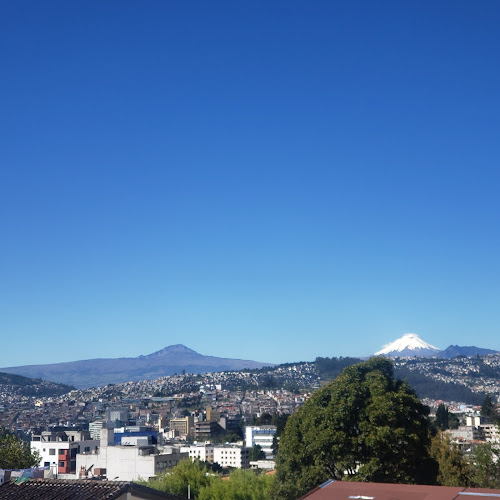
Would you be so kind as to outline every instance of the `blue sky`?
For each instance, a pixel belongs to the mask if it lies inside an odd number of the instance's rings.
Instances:
[[[500,4],[496,1],[471,2],[329,1],[208,2],[204,1],[13,1],[0,4],[1,87],[0,272],[0,366],[146,354],[179,342],[203,354],[275,362],[313,360],[316,356],[369,355],[406,332],[415,332],[435,346],[476,345],[500,350],[499,194],[500,126]]]

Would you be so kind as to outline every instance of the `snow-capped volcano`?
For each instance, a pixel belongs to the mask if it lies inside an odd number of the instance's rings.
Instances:
[[[377,355],[382,355],[390,357],[430,357],[435,356],[441,351],[438,348],[424,341],[416,333],[407,333],[400,338],[386,345],[379,351],[374,354]]]

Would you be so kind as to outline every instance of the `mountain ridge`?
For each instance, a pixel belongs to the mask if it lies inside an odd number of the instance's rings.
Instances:
[[[274,364],[241,359],[223,358],[203,355],[181,344],[176,344],[164,348],[151,354],[128,358],[99,358],[57,363],[0,368],[1,371],[33,378],[39,378],[72,385],[78,388],[85,388],[131,381],[148,380],[183,372],[199,374],[200,373],[259,368],[266,366],[273,366]]]
[[[447,347],[447,348],[440,352],[440,356],[447,359],[451,359],[460,356],[465,356],[470,357],[478,355],[482,356],[489,354],[494,354],[498,352],[494,350],[485,348],[481,348],[474,346],[465,346],[451,345]]]
[[[499,351],[473,346],[465,346],[451,345],[443,350],[436,347],[423,340],[416,333],[406,333],[401,337],[392,342],[384,345],[382,349],[373,354],[376,356],[385,356],[393,358],[398,357],[434,357],[438,358],[451,359],[458,356],[464,356],[471,357],[477,355],[495,354]]]

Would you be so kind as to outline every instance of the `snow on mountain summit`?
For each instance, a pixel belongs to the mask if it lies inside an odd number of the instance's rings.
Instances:
[[[374,354],[377,355],[383,355],[393,357],[421,356],[426,357],[436,355],[440,350],[440,349],[424,341],[416,333],[407,333],[400,338],[386,345],[379,351]]]

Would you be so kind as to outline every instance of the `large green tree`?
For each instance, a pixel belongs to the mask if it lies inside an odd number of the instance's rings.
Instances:
[[[21,469],[33,467],[39,465],[40,458],[39,454],[36,450],[32,452],[29,444],[2,428],[0,428],[0,469]]]
[[[500,450],[490,443],[481,443],[476,446],[469,459],[470,460],[471,474],[471,481],[473,486],[481,488],[491,488],[496,489],[500,488]]]
[[[436,436],[432,438],[431,449],[431,455],[437,462],[439,470],[438,469],[437,484],[444,486],[469,486],[471,482],[469,465],[460,452],[457,445],[451,441],[450,436],[443,432],[439,432]]]
[[[439,404],[436,412],[435,421],[435,425],[439,430],[443,431],[449,429],[449,420],[450,416],[448,408],[443,404]]]
[[[487,393],[482,404],[480,412],[481,416],[485,417],[491,420],[497,419],[498,417],[497,409],[492,397]]]
[[[429,431],[428,408],[421,404],[414,392],[405,381],[394,380],[392,362],[384,358],[372,358],[366,362],[347,367],[335,380],[315,393],[288,421],[281,439],[277,458],[276,481],[273,486],[273,496],[282,500],[296,498],[330,478],[348,480],[403,483],[433,483],[437,472],[435,462],[429,455],[430,436]]]

